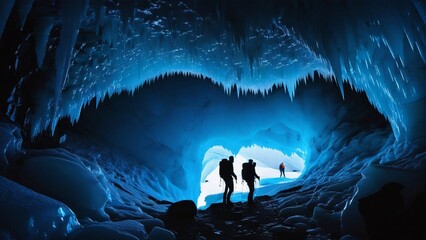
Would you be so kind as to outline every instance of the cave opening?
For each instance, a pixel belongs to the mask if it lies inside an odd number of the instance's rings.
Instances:
[[[289,155],[284,154],[279,150],[256,145],[246,147],[242,147],[234,157],[234,172],[239,179],[235,181],[234,188],[234,192],[231,200],[235,202],[246,202],[248,189],[246,184],[241,177],[242,164],[248,161],[248,159],[252,159],[257,163],[256,172],[262,179],[257,182],[255,196],[262,196],[262,194],[270,195],[274,194],[270,192],[263,193],[262,188],[268,186],[272,186],[276,184],[284,184],[295,180],[303,173],[304,165],[303,153],[299,148]],[[230,150],[226,149],[222,146],[212,146],[205,154],[203,160],[203,168],[201,173],[200,192],[197,203],[198,208],[203,209],[208,208],[211,203],[218,203],[222,201],[222,195],[225,185],[219,174],[219,164],[220,160],[234,155]],[[285,176],[281,176],[279,169],[280,163],[285,163]]]

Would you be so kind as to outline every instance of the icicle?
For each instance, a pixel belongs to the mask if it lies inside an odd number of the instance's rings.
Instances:
[[[414,4],[419,14],[422,19],[424,24],[426,25],[426,5],[423,0],[412,0],[412,1]]]
[[[426,59],[424,55],[423,56],[423,52],[420,46],[416,40],[416,43],[415,43],[419,53],[424,63],[426,64]]]
[[[2,0],[4,1],[0,1],[0,39],[2,36],[2,34],[5,26],[10,14],[15,2],[15,0]]]
[[[332,61],[331,63],[334,71],[336,71],[334,76],[337,83],[338,83],[341,94],[343,99],[345,99],[345,97],[343,85],[343,81],[341,67],[339,61],[338,62],[337,57],[335,57],[330,61]]]
[[[35,49],[37,57],[37,63],[39,68],[41,68],[43,63],[46,51],[46,47],[47,45],[50,32],[53,26],[53,18],[51,17],[42,17],[38,19],[37,20],[34,25],[35,43]]]
[[[63,24],[62,26],[59,44],[56,51],[55,68],[56,68],[55,85],[55,103],[54,105],[56,110],[59,101],[60,95],[66,79],[69,66],[73,50],[77,37],[79,31],[80,23],[87,9],[88,0],[76,0],[72,1],[62,1],[62,16]]]
[[[95,22],[96,26],[96,33],[98,36],[101,27],[103,26],[105,16],[106,8],[104,5],[105,0],[96,0],[94,1],[93,2],[93,9],[95,10],[96,18]]]
[[[34,0],[19,0],[18,3],[18,10],[19,14],[20,26],[21,30],[23,29],[27,16],[31,9],[34,2]]]

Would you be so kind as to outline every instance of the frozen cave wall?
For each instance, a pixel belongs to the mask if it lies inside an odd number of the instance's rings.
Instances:
[[[0,2],[0,111],[8,116],[0,119],[1,174],[15,181],[0,177],[0,184],[5,191],[0,192],[2,212],[28,208],[28,201],[42,211],[29,215],[17,215],[11,220],[21,223],[10,227],[9,213],[1,216],[0,236],[38,237],[40,228],[22,229],[40,218],[45,235],[62,237],[75,233],[88,217],[97,221],[145,216],[143,211],[162,207],[154,198],[174,200],[185,198],[197,199],[203,153],[213,145],[222,145],[234,152],[253,143],[275,148],[288,154],[298,147],[306,153],[306,171],[300,179],[286,186],[300,189],[293,195],[279,189],[271,189],[285,217],[299,211],[308,213],[308,218],[288,218],[294,222],[309,221],[332,233],[367,237],[358,208],[358,200],[380,190],[385,183],[397,182],[405,186],[404,199],[410,211],[415,212],[411,205],[418,194],[425,190],[425,89],[426,9],[424,1],[415,0],[401,1],[364,0],[358,1],[231,1],[223,0],[153,1],[83,0],[67,1],[10,0]],[[68,117],[74,125],[82,115],[74,131],[87,137],[81,140],[70,133],[61,146],[67,148],[37,150],[20,146],[22,142],[29,145],[40,134],[54,135],[58,120]],[[334,80],[338,87],[322,83],[314,73]],[[107,146],[102,152],[91,141],[98,141]],[[309,78],[315,78],[315,83],[302,86]],[[352,90],[365,92],[366,98],[356,94]],[[14,201],[10,196],[19,197],[23,201]],[[97,225],[92,230],[100,229],[109,227]]]
[[[332,147],[338,151],[356,136],[362,139],[367,135],[371,138],[376,138],[372,143],[370,139],[364,140],[371,144],[367,154],[373,154],[384,145],[393,143],[391,131],[383,117],[375,111],[362,94],[348,93],[347,101],[342,100],[337,85],[319,80],[300,87],[292,101],[283,89],[276,89],[266,97],[250,94],[238,96],[235,91],[228,95],[221,87],[206,79],[180,75],[158,80],[145,85],[132,94],[114,95],[96,108],[95,102],[82,112],[80,120],[76,126],[78,132],[130,156],[142,166],[146,167],[158,175],[157,183],[163,191],[147,190],[150,195],[166,200],[173,201],[189,198],[195,200],[199,197],[201,172],[206,165],[201,162],[207,150],[214,146],[222,146],[235,154],[241,148],[255,144],[276,149],[288,154],[297,152],[307,160],[305,175],[310,176],[313,172],[318,177],[331,171],[339,172],[342,167],[353,163],[354,157],[333,159],[335,152],[330,150],[323,153],[324,148]],[[370,162],[361,160],[361,164],[348,175],[356,174]],[[348,146],[349,152],[354,150],[355,146]],[[331,139],[326,138],[331,133]],[[153,184],[143,184],[149,186]]]

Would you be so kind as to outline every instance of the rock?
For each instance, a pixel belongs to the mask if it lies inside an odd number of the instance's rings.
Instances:
[[[359,239],[355,237],[350,235],[346,235],[342,237],[341,236],[340,240],[357,240]]]
[[[275,226],[270,228],[270,231],[273,233],[278,235],[282,233],[286,233],[293,232],[294,230],[294,228],[289,227],[281,225],[281,224]]]
[[[295,216],[290,217],[285,220],[284,223],[284,224],[289,225],[293,225],[299,223],[303,223],[307,225],[312,225],[313,223],[312,219],[308,218],[304,216],[299,215],[295,215]]]
[[[127,232],[118,230],[104,225],[99,225],[95,224],[93,225],[87,226],[77,230],[73,232],[69,235],[67,239],[72,240],[88,239],[93,240],[118,240],[116,239],[125,240],[139,240],[136,236],[132,235]],[[142,238],[143,240],[146,238]]]
[[[257,217],[255,216],[250,216],[252,217],[247,217],[241,220],[241,223],[247,226],[252,229],[259,227],[260,223],[257,219]]]
[[[281,225],[277,225],[277,226],[271,228],[270,231],[271,232],[279,239],[306,239],[307,235],[306,231],[300,230],[298,230],[294,228]]]
[[[295,206],[289,207],[282,209],[279,213],[280,217],[287,218],[292,217],[290,216],[300,215],[304,215],[304,216],[308,215],[308,211],[306,207],[306,206],[301,205],[299,206]]]
[[[164,228],[164,222],[159,219],[155,219],[156,218],[152,219],[148,219],[138,220],[139,223],[143,224],[147,233],[149,233],[151,232],[153,228],[158,227]]]
[[[166,229],[159,227],[154,227],[148,236],[147,240],[175,240],[176,238],[174,234],[170,231]]]
[[[332,212],[327,210],[320,207],[315,207],[314,210],[313,214],[313,218],[316,224],[331,233],[338,235],[340,234],[340,229],[341,223],[340,218],[341,220],[341,212]]]
[[[142,211],[139,207],[135,206],[131,206],[122,204],[116,204],[113,206],[109,205],[111,204],[106,204],[105,208],[105,212],[109,215],[111,220],[114,221],[118,221],[128,219],[142,219],[151,218],[151,216],[143,212]]]
[[[172,204],[169,208],[167,212],[167,217],[182,219],[186,219],[190,220],[194,218],[197,213],[197,208],[195,203],[191,200],[184,200]]]
[[[146,239],[148,234],[147,233],[143,224],[135,220],[123,220],[125,221],[111,222],[103,222],[96,224],[99,226],[103,226],[108,227],[112,229],[114,229],[120,232],[126,233],[130,235],[132,235],[138,238],[139,239]]]
[[[174,230],[178,232],[181,232],[189,228],[193,224],[195,220],[195,216],[197,213],[197,209],[195,203],[191,200],[183,200],[185,201],[180,201],[173,204],[168,208],[165,218],[165,226],[169,229]]]

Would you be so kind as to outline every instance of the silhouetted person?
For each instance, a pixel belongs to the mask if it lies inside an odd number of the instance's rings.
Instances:
[[[256,177],[259,181],[260,179],[260,178],[256,173],[255,169],[256,163],[254,163],[252,159],[249,159],[249,162],[243,164],[243,169],[247,169],[242,171],[244,172],[243,174],[245,178],[244,180],[245,180],[248,186],[249,190],[248,198],[247,200],[249,205],[251,205],[253,204],[254,186],[254,182]]]
[[[404,187],[403,185],[395,182],[390,182],[386,184],[377,192],[359,200],[359,210],[364,220],[366,227],[368,233],[372,239],[402,239],[405,234],[403,222],[404,216],[403,217],[404,209],[404,200],[401,192]]]
[[[232,205],[234,204],[230,201],[231,194],[232,194],[234,190],[234,186],[232,177],[234,177],[237,181],[237,177],[234,172],[233,167],[234,157],[230,155],[229,160],[223,159],[220,163],[220,168],[219,170],[221,178],[224,180],[225,184],[225,190],[223,196],[223,204]]]
[[[285,166],[283,162],[279,165],[280,175],[280,177],[283,176],[285,177]]]

